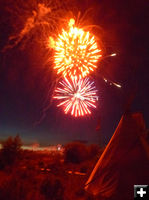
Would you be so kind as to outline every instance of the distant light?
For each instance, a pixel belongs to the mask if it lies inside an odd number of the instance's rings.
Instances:
[[[61,151],[62,146],[63,145],[59,144],[57,146],[57,151]]]
[[[57,149],[59,152],[61,149],[61,147],[59,145]]]

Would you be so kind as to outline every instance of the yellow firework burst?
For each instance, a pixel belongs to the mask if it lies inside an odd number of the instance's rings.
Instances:
[[[92,35],[89,31],[87,32],[80,28],[75,27],[75,20],[71,18],[68,24],[69,26],[68,31],[67,31],[63,29],[61,34],[58,35],[58,39],[54,43],[54,47],[55,51],[54,60],[55,66],[53,68],[57,70],[57,74],[61,74],[65,77],[67,76],[81,78],[86,76],[97,67],[97,63],[99,59],[102,55],[100,54],[101,50],[99,49],[94,35]],[[50,39],[52,42],[51,38]]]

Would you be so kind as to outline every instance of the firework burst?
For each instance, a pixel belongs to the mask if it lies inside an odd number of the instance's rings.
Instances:
[[[70,82],[65,76],[65,79],[64,80],[59,82],[59,85],[62,87],[57,87],[55,91],[55,94],[53,98],[58,100],[61,102],[57,105],[58,107],[63,106],[65,114],[66,114],[71,111],[71,115],[76,116],[74,117],[82,116],[86,115],[91,114],[90,108],[96,108],[96,101],[98,100],[98,96],[96,94],[97,90],[95,89],[94,82],[89,80],[89,78],[81,79],[74,78],[74,77],[70,79]]]
[[[50,36],[56,33],[58,33],[59,28],[59,24],[61,23],[62,16],[66,15],[69,4],[67,0],[64,3],[60,0],[47,0],[49,1],[43,0],[40,1],[36,0],[29,0],[23,1],[15,0],[12,6],[10,3],[11,7],[9,5],[5,8],[8,10],[8,15],[10,19],[10,21],[13,27],[13,31],[11,35],[9,37],[7,43],[4,48],[3,51],[4,52],[18,45],[22,48],[23,48],[30,42],[34,41],[37,43],[44,44],[45,47],[45,41],[49,34]]]
[[[86,76],[97,67],[97,65],[96,67],[97,62],[101,56],[100,51],[102,51],[98,49],[97,43],[95,37],[89,32],[87,32],[80,28],[74,27],[75,21],[74,19],[70,19],[69,23],[68,24],[69,26],[68,31],[62,30],[62,34],[59,34],[54,46],[55,52],[54,60],[55,66],[53,67],[57,70],[57,74],[61,74],[65,77],[67,76],[81,78]],[[50,44],[52,40],[52,44],[55,42],[50,37],[49,39],[49,44]]]

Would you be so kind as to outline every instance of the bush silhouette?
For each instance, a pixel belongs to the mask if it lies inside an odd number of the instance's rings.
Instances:
[[[96,144],[92,144],[88,147],[89,151],[89,155],[91,159],[92,158],[98,155],[101,150],[100,146]]]
[[[13,138],[11,137],[10,137],[5,141],[2,143],[1,156],[1,168],[3,168],[3,167],[11,165],[15,163],[15,161],[19,159],[21,154],[21,149],[22,143],[20,138],[17,134],[17,136]]]
[[[81,163],[81,162],[86,160],[87,158],[88,160],[88,149],[86,145],[82,143],[78,142],[72,142],[74,143],[70,143],[65,146],[64,154],[65,158],[65,162],[77,163]]]
[[[42,182],[41,187],[41,194],[44,195],[45,199],[46,200],[63,200],[64,198],[63,199],[64,193],[64,189],[62,184],[60,180],[55,178],[52,176],[51,176],[47,178]]]

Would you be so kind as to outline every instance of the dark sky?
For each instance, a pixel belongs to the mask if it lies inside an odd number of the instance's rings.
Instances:
[[[91,143],[98,143],[102,137],[103,143],[107,143],[112,135],[129,100],[134,93],[134,100],[131,107],[132,111],[139,111],[143,112],[147,127],[149,127],[149,122],[148,118],[149,112],[149,84],[148,80],[149,72],[149,47],[149,34],[148,30],[149,18],[149,2],[145,0],[124,0],[126,1],[113,0],[109,1],[105,0],[88,1],[76,2],[75,5],[83,12],[87,9],[92,8],[87,19],[91,18],[93,23],[98,25],[102,28],[93,31],[101,38],[105,56],[116,51],[117,57],[110,57],[98,63],[98,70],[92,76],[96,83],[99,93],[99,100],[97,109],[93,111],[91,116],[80,118],[76,118],[63,114],[62,110],[57,108],[55,102],[51,103],[43,120],[39,123],[36,122],[43,116],[43,111],[50,104],[50,94],[48,92],[51,85],[55,80],[55,75],[52,71],[52,68],[48,62],[48,55],[50,54],[40,41],[40,31],[34,38],[34,31],[29,39],[26,36],[22,43],[27,39],[26,45],[23,48],[20,43],[14,47],[4,52],[1,51],[7,43],[9,36],[15,32],[17,35],[23,26],[28,15],[27,9],[31,8],[26,6],[22,7],[24,1],[20,4],[13,5],[13,1],[7,1],[1,0],[0,17],[0,26],[1,30],[0,37],[0,46],[1,50],[0,65],[0,141],[11,135],[13,136],[19,133],[25,144],[30,144],[34,142],[38,142],[42,145],[65,143],[74,140],[85,140]],[[107,78],[122,85],[121,89],[111,86],[102,80],[102,76]],[[16,6],[20,5],[23,12],[14,12]],[[100,120],[101,129],[97,131],[96,130]]]

